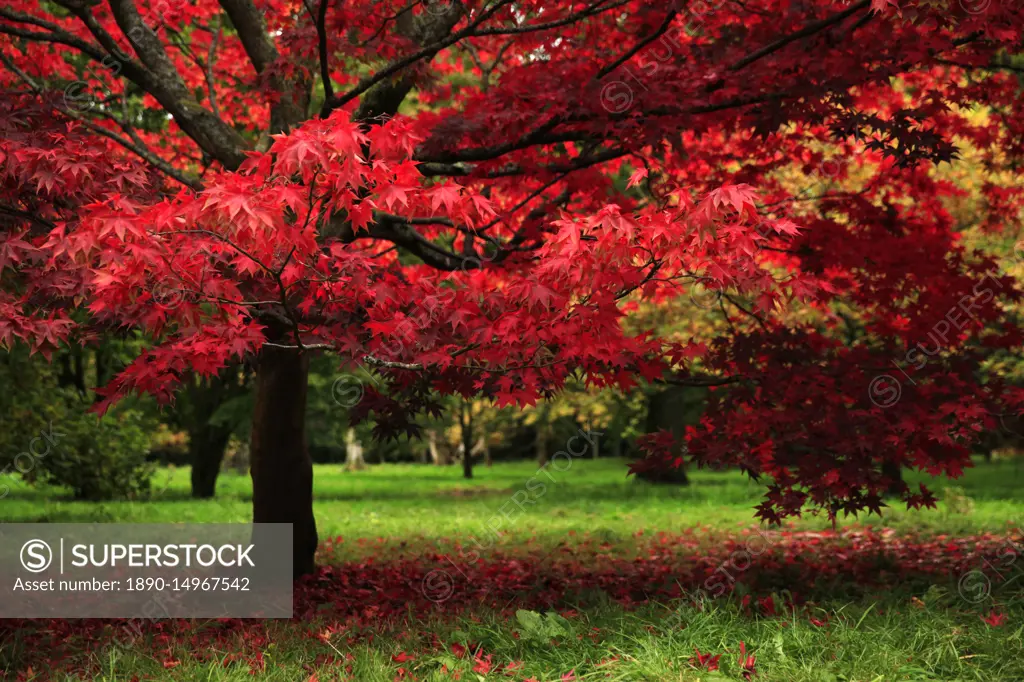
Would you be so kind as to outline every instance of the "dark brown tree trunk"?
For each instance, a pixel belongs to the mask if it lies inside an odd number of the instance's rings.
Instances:
[[[189,454],[191,463],[191,493],[193,498],[206,499],[214,497],[217,478],[232,431],[231,427],[221,426],[214,426],[207,423],[202,425],[194,432],[189,434]]]
[[[228,422],[211,423],[212,416],[226,401],[247,391],[246,381],[240,380],[239,369],[230,365],[215,376],[190,382],[178,416],[189,435],[189,459],[191,466],[192,497],[201,499],[214,497],[216,482],[229,440],[235,429],[235,424]]]
[[[902,475],[902,468],[899,463],[886,460],[882,463],[882,473],[888,481],[886,492],[887,496],[898,496],[902,494],[906,488]]]
[[[83,347],[71,345],[65,353],[61,353],[59,357],[60,361],[60,369],[57,379],[60,386],[72,386],[82,395],[86,394],[85,372],[83,358]]]
[[[297,577],[311,573],[315,570],[314,557],[318,541],[313,509],[313,473],[312,462],[307,449],[305,433],[305,419],[309,357],[293,350],[263,347],[258,363],[250,456],[253,487],[253,519],[255,523],[289,523],[293,525],[293,573]]]

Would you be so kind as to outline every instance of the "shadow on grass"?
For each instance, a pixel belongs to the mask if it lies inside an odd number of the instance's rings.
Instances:
[[[716,603],[733,605],[741,619],[791,618],[796,609],[812,605],[837,612],[855,601],[884,612],[938,607],[986,614],[995,603],[1021,599],[1022,558],[1006,556],[1007,539],[993,537],[923,540],[861,530],[842,533],[786,533],[704,536],[687,533],[649,543],[637,553],[603,553],[592,547],[564,546],[543,554],[493,555],[471,561],[427,552],[326,566],[296,585],[294,618],[285,625],[315,640],[318,632],[342,632],[349,646],[367,644],[395,632],[465,619],[486,612],[511,621],[518,610],[600,613],[610,610],[665,609],[661,625],[672,633]],[[0,640],[20,643],[8,668],[23,669],[34,662],[67,660],[110,645],[127,620],[36,620],[10,619],[0,622]],[[229,619],[205,624],[188,621],[137,621],[139,649],[158,657],[172,641],[195,650],[266,637],[265,622]]]

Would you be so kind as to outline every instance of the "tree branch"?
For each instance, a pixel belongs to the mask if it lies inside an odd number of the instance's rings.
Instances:
[[[263,16],[251,0],[218,0],[221,6],[227,14],[238,34],[245,51],[258,74],[260,74],[278,58],[278,53],[274,44],[267,32]]]
[[[104,115],[116,122],[123,130],[133,138],[132,142],[82,117],[76,112],[69,110],[63,110],[64,115],[80,123],[93,132],[110,139],[141,158],[161,172],[182,184],[196,191],[201,191],[202,183],[196,178],[177,169],[150,150],[130,129],[125,122],[108,113]],[[6,55],[0,54],[0,60],[37,94],[42,94],[42,88],[23,71],[16,66]]]
[[[318,15],[316,21],[316,28],[318,36],[318,49],[320,65],[321,78],[326,100],[331,100],[334,96],[333,88],[330,75],[329,64],[328,43],[326,29],[326,12],[328,4],[328,0],[320,0]]]
[[[461,40],[472,33],[475,28],[495,14],[500,8],[511,4],[514,0],[498,0],[492,7],[482,12],[480,16],[468,26],[457,33],[444,37],[456,24],[461,17],[460,12],[451,12],[442,17],[435,17],[431,28],[423,38],[433,41],[417,52],[393,62],[372,76],[362,79],[353,89],[325,101],[320,113],[321,117],[326,117],[335,109],[344,105],[367,92],[373,87],[415,63],[424,59],[431,59],[441,50]],[[359,107],[363,114],[359,120],[368,120],[373,117],[372,105]],[[426,28],[425,24],[421,21],[419,26]],[[410,83],[405,92],[411,87]]]
[[[616,60],[603,68],[596,74],[595,79],[600,80],[614,71],[620,66],[629,60],[649,44],[663,35],[671,25],[672,22],[678,14],[677,10],[670,11],[661,25],[653,34],[642,40]]]
[[[71,42],[56,33],[53,41],[73,46],[108,68],[116,66],[123,75],[155,98],[175,119],[184,132],[198,144],[201,149],[230,169],[236,168],[244,159],[245,142],[237,132],[199,104],[184,84],[154,32],[143,22],[131,0],[109,0],[115,20],[142,61],[142,65],[123,54],[113,37],[105,31],[89,10],[88,6],[66,0],[57,1],[82,21],[100,44],[105,52],[73,37]]]
[[[870,5],[871,0],[862,0],[843,11],[835,14],[825,19],[809,23],[799,30],[783,37],[745,57],[728,67],[728,71],[737,71],[782,48],[797,40],[810,36],[832,25],[839,23]]]

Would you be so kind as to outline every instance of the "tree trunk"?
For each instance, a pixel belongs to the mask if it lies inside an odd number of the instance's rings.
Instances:
[[[884,461],[882,465],[882,473],[888,480],[886,494],[890,496],[898,496],[902,494],[907,487],[903,480],[902,473],[902,468],[899,463],[888,461]]]
[[[59,386],[72,386],[82,395],[86,394],[85,372],[83,358],[84,351],[81,346],[73,345],[68,348],[66,353],[61,353],[59,357],[60,363],[60,370],[57,378]]]
[[[178,413],[181,424],[186,428],[189,438],[189,460],[191,464],[192,497],[199,499],[214,497],[216,482],[225,454],[226,449],[236,425],[229,422],[210,423],[212,416],[227,400],[244,393],[247,389],[245,380],[240,381],[239,372],[237,366],[228,366],[217,375],[204,379],[192,380],[188,385],[184,411]]]
[[[473,435],[471,406],[464,401],[460,418],[460,423],[462,440],[463,460],[463,475],[465,479],[473,479]]]
[[[206,499],[214,497],[216,483],[227,445],[231,437],[232,429],[228,427],[204,424],[198,429],[189,435],[189,455],[191,463],[191,493],[193,498]]]
[[[432,429],[427,431],[430,455],[434,464],[440,466],[445,466],[449,464],[448,451],[447,443],[438,444],[437,432]]]
[[[349,471],[356,471],[364,469],[366,466],[362,445],[358,442],[354,429],[350,428],[347,432],[346,437],[346,456],[345,469]]]
[[[312,462],[307,449],[305,431],[305,414],[309,360],[307,355],[292,350],[264,347],[258,362],[250,457],[253,486],[253,518],[255,523],[293,523],[293,573],[297,577],[314,572],[314,556],[318,541],[313,510],[313,475]]]
[[[548,462],[546,426],[538,423],[536,429],[536,442],[535,440],[537,462],[539,467],[544,467]]]

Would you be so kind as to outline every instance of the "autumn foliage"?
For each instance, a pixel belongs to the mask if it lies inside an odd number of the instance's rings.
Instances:
[[[136,390],[170,402],[184,376],[213,374],[231,361],[269,362],[269,353],[334,352],[343,367],[366,366],[377,378],[353,413],[376,421],[379,435],[418,434],[417,415],[436,410],[438,394],[480,395],[499,404],[528,405],[561,389],[570,377],[627,390],[644,381],[715,387],[708,414],[687,436],[689,459],[704,466],[738,466],[769,484],[759,515],[771,521],[811,505],[833,513],[880,508],[886,462],[953,476],[968,465],[972,444],[1004,414],[1021,410],[1022,392],[978,371],[991,351],[1019,346],[1022,338],[1001,307],[1020,293],[992,255],[967,251],[950,209],[962,192],[934,172],[970,144],[992,177],[1017,163],[1024,148],[1023,92],[1009,60],[1023,39],[1024,11],[1018,3],[872,2],[761,0],[712,6],[630,0],[575,2],[325,0],[315,3],[238,0],[147,3],[13,0],[0,9],[0,221],[0,342],[25,342],[41,353],[126,329],[145,331],[153,345],[106,388],[106,404]],[[625,321],[637,303],[684,298],[697,286],[712,293],[727,330],[707,343],[633,330]],[[986,230],[1015,230],[1023,197],[1020,184],[991,180],[983,185]],[[657,436],[639,467],[682,465],[679,444]],[[907,505],[929,505],[933,498],[925,489],[904,491]],[[784,175],[794,170],[814,183],[794,190]]]

